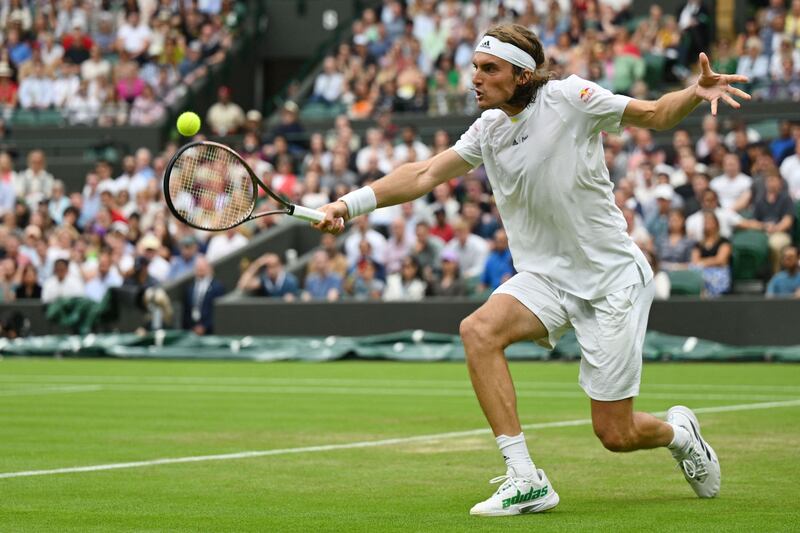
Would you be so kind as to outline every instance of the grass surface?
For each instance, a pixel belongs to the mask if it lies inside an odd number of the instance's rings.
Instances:
[[[722,496],[710,501],[697,500],[665,450],[620,454],[607,453],[594,438],[589,424],[526,430],[535,462],[546,470],[561,498],[561,505],[547,514],[495,519],[469,517],[470,505],[492,494],[488,479],[504,472],[504,466],[489,433],[426,439],[376,447],[320,451],[98,471],[0,479],[0,531],[580,531],[796,531],[800,522],[798,505],[800,474],[800,402],[755,410],[734,407],[730,411],[699,414],[704,434],[719,453],[723,473]],[[366,362],[252,364],[248,363],[5,359],[0,362],[0,473],[368,441],[485,428],[485,421],[471,392],[463,365]],[[800,398],[800,366],[757,364],[652,364],[645,367],[640,409],[661,412],[677,402],[694,407],[740,406],[768,402],[786,402]],[[524,425],[587,419],[589,403],[578,387],[576,363],[516,363],[511,365],[520,396],[519,407]]]

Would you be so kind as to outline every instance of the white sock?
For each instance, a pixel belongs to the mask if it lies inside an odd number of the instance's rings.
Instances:
[[[536,477],[536,470],[533,462],[530,456],[523,432],[515,436],[500,435],[496,437],[496,441],[508,468],[512,470],[514,477],[529,478]]]
[[[686,451],[689,447],[692,441],[692,437],[688,430],[681,426],[670,424],[673,430],[674,434],[672,441],[666,446],[671,450],[675,450]]]

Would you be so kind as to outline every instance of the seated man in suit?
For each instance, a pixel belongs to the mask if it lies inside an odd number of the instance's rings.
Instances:
[[[184,297],[183,308],[183,329],[190,329],[199,336],[213,333],[213,301],[225,293],[223,285],[213,277],[213,268],[205,256],[200,255],[196,258],[194,267],[195,275],[193,282],[188,286]]]

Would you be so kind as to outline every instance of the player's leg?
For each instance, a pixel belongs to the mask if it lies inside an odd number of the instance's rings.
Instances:
[[[515,298],[507,294],[495,294],[477,310],[461,322],[460,331],[465,350],[468,369],[475,392],[482,409],[495,435],[518,435],[521,429],[517,411],[515,391],[503,349],[513,343],[522,340],[535,340],[547,336],[547,331],[539,318]]]
[[[517,414],[516,395],[503,350],[511,343],[522,340],[537,340],[550,337],[548,327],[555,328],[566,318],[552,289],[529,273],[520,273],[507,282],[480,308],[463,321],[460,328],[471,379],[481,407],[495,434],[498,445],[507,465],[507,474],[491,480],[502,484],[493,496],[475,505],[470,511],[472,515],[499,516],[544,511],[557,505],[559,498],[543,471],[536,469],[530,456]]]
[[[673,430],[669,424],[647,413],[633,411],[633,398],[628,398],[623,400],[611,401],[605,401],[591,400],[591,409],[593,428],[595,433],[605,447],[611,451],[622,452],[668,446],[674,437]]]
[[[582,352],[580,383],[591,400],[593,428],[604,446],[612,451],[620,452],[667,446],[681,467],[687,480],[700,497],[713,497],[718,493],[720,482],[719,462],[712,448],[702,439],[696,417],[688,408],[678,406],[670,409],[666,423],[651,415],[633,410],[633,397],[638,395],[641,372],[643,344],[654,287],[652,281],[647,285],[634,285],[593,301],[571,299],[567,306]]]

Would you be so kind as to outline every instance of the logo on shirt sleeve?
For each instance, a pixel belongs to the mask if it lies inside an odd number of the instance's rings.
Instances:
[[[586,87],[582,89],[581,89],[579,93],[579,97],[584,103],[588,103],[594,93],[594,89],[590,87]]]

